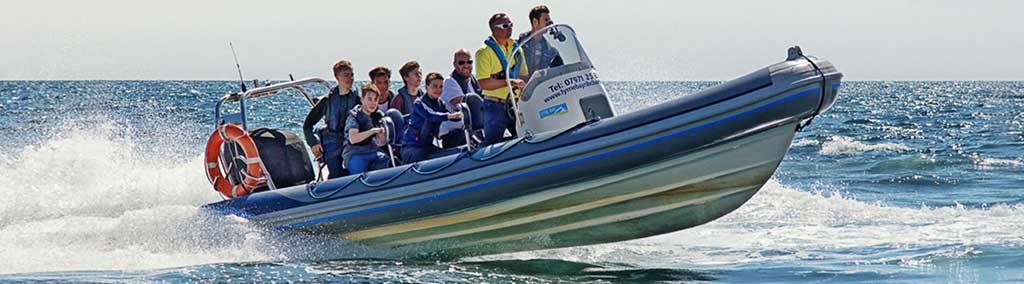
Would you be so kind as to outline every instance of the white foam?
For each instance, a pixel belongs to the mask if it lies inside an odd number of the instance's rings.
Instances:
[[[819,141],[811,139],[799,139],[801,140],[794,141],[792,145],[792,147],[796,147],[815,146],[820,144],[820,142]]]
[[[827,141],[823,143],[819,154],[827,156],[850,155],[872,151],[879,152],[902,152],[911,150],[912,149],[901,144],[895,143],[868,144],[854,140],[853,138],[841,136],[833,136],[830,141]]]
[[[974,159],[974,164],[982,168],[1010,167],[1024,167],[1024,160],[989,158]]]
[[[44,271],[164,268],[214,262],[233,262],[269,259],[273,250],[261,232],[238,219],[206,216],[200,213],[200,206],[220,199],[206,181],[200,157],[182,161],[161,157],[139,155],[140,151],[131,140],[117,135],[118,127],[111,123],[73,130],[36,145],[26,147],[0,159],[0,256],[0,274]]]
[[[736,211],[722,218],[698,227],[654,237],[626,242],[585,247],[529,252],[483,257],[483,259],[532,258],[552,258],[589,262],[622,261],[632,263],[649,261],[660,262],[683,262],[694,265],[723,265],[770,260],[810,260],[823,258],[817,253],[849,250],[886,248],[891,249],[954,246],[966,249],[976,245],[1024,246],[1024,203],[1013,206],[999,205],[982,209],[969,209],[962,206],[934,208],[929,207],[905,208],[858,201],[835,193],[816,194],[785,187],[773,179],[751,200]],[[908,264],[920,260],[908,259]]]

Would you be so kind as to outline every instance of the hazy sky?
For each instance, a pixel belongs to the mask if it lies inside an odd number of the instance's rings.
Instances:
[[[395,69],[410,58],[420,61],[425,72],[451,72],[451,53],[458,48],[477,49],[488,34],[486,21],[493,12],[504,11],[512,15],[516,34],[529,28],[528,10],[539,2],[550,6],[554,21],[573,25],[603,77],[610,80],[726,80],[784,59],[787,47],[798,43],[807,54],[828,58],[851,80],[1024,80],[1024,1],[552,1],[365,1],[64,1],[0,0],[0,80],[23,79],[233,79],[237,76],[228,43],[233,41],[246,78],[285,79],[288,75],[330,77],[330,65],[342,58],[353,61],[358,79],[365,79],[367,70],[381,64]]]

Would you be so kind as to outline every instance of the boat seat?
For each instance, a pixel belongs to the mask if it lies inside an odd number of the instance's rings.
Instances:
[[[466,142],[470,145],[474,145],[483,140],[483,117],[482,104],[483,100],[479,95],[473,94],[469,94],[464,97],[462,103],[459,104],[459,109],[463,114],[463,130],[467,133],[471,140]]]
[[[465,95],[460,105],[465,105],[469,111],[470,117],[465,120],[472,122],[463,127],[473,130],[482,129],[484,124],[482,106],[483,108],[483,100],[481,96],[476,94],[469,94]]]
[[[391,109],[384,113],[389,120],[384,120],[382,123],[385,128],[387,128],[388,135],[387,139],[387,143],[392,145],[401,146],[401,138],[407,124],[408,120],[407,116],[402,115],[398,110]]]

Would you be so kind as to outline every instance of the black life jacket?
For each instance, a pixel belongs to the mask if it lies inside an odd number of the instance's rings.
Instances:
[[[355,106],[358,105],[358,94],[353,90],[347,90],[350,92],[343,97],[340,93],[340,87],[335,86],[327,96],[328,101],[326,114],[324,119],[327,126],[327,130],[336,133],[343,133],[342,127],[343,128],[349,111]]]
[[[362,109],[361,105],[358,105],[348,114],[355,117],[359,132],[367,131],[382,124],[382,120],[385,114],[378,109],[371,115],[366,114]],[[350,145],[362,146],[371,144],[373,138],[368,138],[358,143],[352,143],[348,141]]]
[[[450,76],[458,83],[463,93],[463,94],[467,94],[471,92],[478,95],[482,95],[482,90],[478,82],[475,78],[471,76],[468,78],[464,77],[457,73],[458,72],[453,71]]]
[[[412,113],[413,104],[415,100],[425,95],[425,92],[417,88],[417,97],[413,97],[406,86],[398,90],[398,96],[402,97],[403,104],[401,107],[401,113],[404,115],[408,115]],[[395,108],[395,106],[390,106],[391,108]]]

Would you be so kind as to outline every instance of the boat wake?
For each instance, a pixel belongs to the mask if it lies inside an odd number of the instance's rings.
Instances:
[[[823,143],[819,152],[820,155],[829,156],[854,155],[866,152],[906,152],[912,149],[902,144],[893,143],[866,144],[866,143],[854,140],[853,138],[841,136],[833,136],[831,140]],[[794,146],[805,146],[805,144],[798,144]]]
[[[719,220],[687,230],[623,243],[479,257],[476,260],[549,258],[583,262],[620,261],[690,267],[717,267],[749,264],[760,265],[768,262],[817,261],[835,264],[888,264],[919,265],[941,259],[970,257],[983,253],[982,247],[1024,247],[1024,224],[1016,221],[1024,217],[1024,204],[991,206],[974,210],[963,206],[906,208],[859,201],[851,197],[828,191],[809,192],[788,187],[773,179],[744,206]]]
[[[85,126],[69,121],[77,129],[0,155],[0,237],[0,274],[53,271],[138,270],[190,266],[213,263],[237,263],[377,257],[387,257],[402,254],[391,250],[363,247],[340,240],[271,231],[252,224],[246,219],[203,211],[201,206],[221,199],[220,195],[212,190],[201,167],[203,161],[197,152],[190,159],[174,150],[194,148],[186,142],[176,141],[157,142],[173,152],[161,153],[134,141],[129,131],[119,130],[117,123],[105,121]]]
[[[269,257],[263,247],[266,242],[261,233],[244,222],[225,217],[203,216],[198,206],[219,199],[215,192],[210,191],[202,172],[195,167],[202,162],[198,158],[180,161],[146,154],[128,138],[114,134],[113,125],[108,124],[74,131],[38,144],[7,152],[10,156],[0,156],[0,240],[0,251],[4,252],[0,262],[0,273],[36,271],[115,269],[143,269],[215,262],[261,260]]]
[[[205,180],[199,157],[185,159],[156,156],[112,130],[112,126],[91,127],[3,154],[0,158],[0,252],[0,274],[49,271],[138,270],[191,266],[214,263],[268,262],[377,257],[386,254],[341,241],[267,232],[239,218],[204,214],[199,206],[220,199]],[[794,189],[772,180],[748,204],[719,220],[688,230],[622,243],[477,257],[462,260],[464,264],[527,259],[550,259],[587,263],[649,263],[699,268],[776,261],[815,260],[866,263],[895,263],[913,265],[944,258],[969,257],[983,253],[983,246],[1023,247],[1024,205],[998,205],[975,209],[960,206],[905,208],[860,201],[828,190]]]

